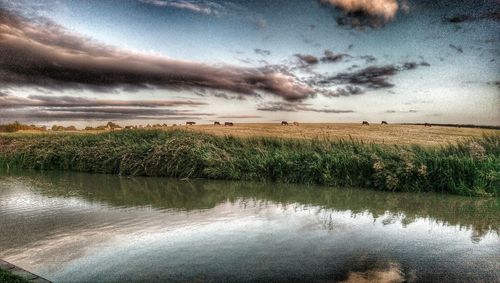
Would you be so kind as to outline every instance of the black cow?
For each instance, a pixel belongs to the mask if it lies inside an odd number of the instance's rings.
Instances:
[[[189,121],[185,123],[187,124],[185,125],[195,125],[196,123],[197,122]]]
[[[220,125],[219,126],[221,125],[219,121],[215,121],[214,124],[214,126]]]
[[[227,126],[233,126],[234,125],[233,122],[225,122],[224,125]]]
[[[283,126],[288,126],[288,122],[286,121],[282,121],[281,124]]]
[[[431,124],[429,123],[424,123],[424,127],[431,127]]]
[[[383,121],[382,120],[381,125],[387,125],[389,124],[385,121]]]
[[[364,121],[363,120],[362,125],[366,125],[369,126],[369,122],[368,121]]]

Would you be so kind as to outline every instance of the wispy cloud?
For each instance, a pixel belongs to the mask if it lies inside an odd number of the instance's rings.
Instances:
[[[190,12],[208,16],[221,17],[235,17],[251,23],[258,29],[265,29],[267,26],[267,21],[261,16],[254,13],[245,7],[241,5],[227,1],[190,0],[138,0],[141,2],[150,5],[162,8],[171,8],[185,10]]]
[[[449,47],[453,49],[459,53],[463,53],[463,48],[460,46],[459,46],[453,44],[449,44]]]
[[[164,107],[187,106],[197,106],[206,105],[206,103],[197,101],[187,100],[121,100],[99,99],[93,99],[81,97],[69,96],[52,96],[32,95],[25,97],[16,96],[5,93],[0,93],[0,108],[13,108],[36,107],[62,107],[66,108],[85,107],[142,107],[149,108]]]
[[[96,120],[121,120],[144,119],[171,119],[174,117],[188,119],[193,117],[206,116],[213,116],[212,113],[199,112],[192,109],[179,109],[182,108],[196,108],[206,104],[205,103],[188,100],[124,100],[92,99],[80,97],[60,96],[45,96],[35,95],[27,97],[14,96],[7,93],[0,93],[0,107],[2,114],[0,120],[5,121],[19,120],[42,121],[69,120],[83,120],[87,119]]]
[[[254,115],[226,115],[224,116],[219,116],[216,118],[229,119],[249,119],[258,118],[262,118],[262,116]]]
[[[0,122],[10,122],[16,120],[20,121],[41,122],[64,121],[83,121],[94,120],[98,121],[121,120],[196,120],[201,118],[201,115],[208,115],[205,113],[198,113],[194,112],[190,113],[178,113],[174,111],[161,110],[149,111],[141,111],[134,109],[125,109],[122,111],[90,111],[90,109],[85,109],[85,111],[73,111],[67,108],[65,111],[59,110],[23,109],[24,110],[8,111],[4,111],[0,117]]]
[[[304,111],[309,112],[332,113],[336,114],[343,113],[353,113],[353,110],[342,110],[327,108],[316,108],[311,106],[311,104],[301,103],[274,102],[268,102],[270,103],[265,103],[259,106],[258,106],[257,110],[261,111],[280,112],[299,112]]]
[[[212,1],[201,1],[179,0],[139,0],[143,3],[148,4],[159,7],[168,7],[180,9],[187,10],[191,12],[198,13],[206,15],[220,16],[225,15],[228,13],[227,9],[219,3]]]
[[[271,55],[271,51],[269,50],[261,49],[259,48],[255,48],[254,51],[255,53],[263,56],[267,56]]]

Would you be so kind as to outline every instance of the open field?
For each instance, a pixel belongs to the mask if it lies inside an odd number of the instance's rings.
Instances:
[[[414,144],[430,146],[443,145],[450,143],[455,143],[465,139],[480,137],[485,134],[489,135],[494,134],[500,134],[500,130],[471,128],[442,127],[440,126],[426,127],[417,125],[378,125],[362,126],[358,124],[347,123],[343,124],[337,123],[300,124],[300,126],[282,126],[278,123],[265,123],[261,124],[236,124],[231,127],[207,125],[181,126],[191,131],[195,131],[222,136],[225,135],[230,135],[238,137],[272,137],[285,138],[316,139],[337,140],[342,139],[347,140],[351,139],[358,140],[368,143],[379,143],[405,145]]]
[[[26,134],[0,134],[0,168],[23,168],[43,170],[62,170],[140,176],[160,176],[182,178],[195,178],[261,181],[273,181],[285,183],[317,184],[335,186],[348,186],[393,191],[433,191],[467,195],[488,196],[497,195],[500,187],[500,134],[481,137],[439,147],[405,146],[358,142],[354,140],[298,139],[287,139],[274,137],[260,138],[244,138],[210,135],[197,132],[203,130],[203,126],[182,130],[127,130],[89,134],[61,133],[40,135]]]
[[[186,130],[190,132],[196,132],[209,134],[219,136],[231,136],[243,138],[268,137],[291,139],[315,139],[332,141],[345,140],[354,140],[369,143],[396,145],[405,145],[438,146],[452,144],[473,138],[478,138],[484,135],[496,135],[500,134],[500,130],[475,128],[465,128],[438,126],[426,127],[419,125],[402,125],[398,124],[361,126],[360,124],[346,123],[332,123],[300,124],[300,126],[282,126],[278,123],[239,123],[232,126],[217,126],[204,124],[188,126],[182,125],[153,128],[166,131],[177,130]],[[92,130],[64,131],[58,132],[46,131],[44,132],[27,130],[29,131],[18,131],[17,134],[64,134],[68,133],[75,134],[96,134],[106,132],[101,130]],[[0,133],[0,135],[12,135],[12,133]]]

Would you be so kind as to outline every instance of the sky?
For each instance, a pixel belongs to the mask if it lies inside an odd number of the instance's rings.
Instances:
[[[20,1],[0,0],[0,123],[18,121],[43,125],[61,124],[81,127],[113,121],[123,124],[177,124],[192,121],[207,123],[230,121],[240,123],[294,121],[305,122],[333,122],[387,121],[391,123],[444,123],[500,125],[500,0],[494,0],[296,0],[251,1],[247,0],[166,0],[72,1],[68,0]]]

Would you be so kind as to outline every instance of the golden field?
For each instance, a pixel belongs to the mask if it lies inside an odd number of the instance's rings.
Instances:
[[[240,137],[273,137],[288,138],[311,139],[326,139],[330,140],[351,139],[360,140],[367,143],[379,143],[405,145],[414,144],[429,146],[437,146],[460,141],[468,138],[479,137],[483,135],[500,134],[500,130],[471,128],[463,128],[438,126],[426,127],[418,125],[397,125],[399,124],[361,126],[361,124],[345,123],[315,123],[301,124],[298,126],[282,126],[278,123],[266,123],[258,124],[242,123],[231,126],[218,126],[210,125],[178,126],[175,128],[184,128],[190,131],[196,131],[220,136],[229,135]]]
[[[219,136],[232,136],[244,138],[251,137],[273,137],[291,139],[298,139],[347,140],[352,139],[368,143],[386,144],[407,145],[416,144],[426,146],[437,146],[450,144],[455,144],[460,141],[485,135],[500,135],[500,130],[475,128],[464,128],[440,126],[425,127],[422,125],[402,125],[398,124],[362,126],[361,124],[347,123],[305,123],[298,126],[282,126],[278,123],[237,123],[232,126],[215,126],[211,124],[183,125],[160,127],[142,128],[144,129],[177,130],[183,130],[204,133]],[[96,134],[108,131],[97,130],[57,131],[43,131],[21,130],[16,133],[39,134],[60,134],[64,133],[85,134]],[[0,133],[0,135],[9,135],[12,133]]]

